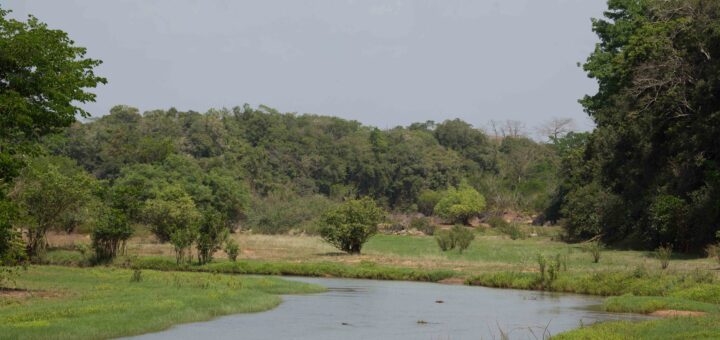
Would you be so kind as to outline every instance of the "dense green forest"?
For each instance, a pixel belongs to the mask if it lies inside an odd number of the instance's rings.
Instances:
[[[109,114],[86,123],[76,123],[64,132],[46,139],[44,144],[52,155],[70,158],[104,184],[115,207],[124,211],[138,223],[142,223],[141,208],[147,201],[155,198],[168,187],[173,187],[190,196],[198,207],[211,207],[223,213],[229,225],[254,227],[263,232],[285,232],[318,215],[334,202],[361,196],[370,196],[387,209],[399,212],[415,212],[424,205],[434,206],[437,193],[465,182],[485,195],[493,212],[515,211],[535,215],[547,204],[555,190],[555,171],[560,159],[553,143],[539,143],[521,135],[494,138],[460,120],[450,120],[440,123],[427,122],[385,130],[334,117],[281,113],[264,106],[255,109],[246,105],[228,110],[211,110],[206,113],[155,110],[140,114],[136,108],[117,105]]]

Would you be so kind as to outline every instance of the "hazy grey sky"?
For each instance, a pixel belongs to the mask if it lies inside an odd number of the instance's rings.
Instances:
[[[105,61],[97,72],[109,79],[109,84],[98,89],[97,102],[87,107],[96,116],[104,114],[115,104],[128,104],[144,110],[173,107],[203,111],[213,107],[230,107],[248,102],[252,105],[265,104],[285,112],[313,113],[345,117],[384,128],[415,122],[459,117],[479,127],[491,120],[522,120],[530,127],[554,116],[575,118],[585,129],[591,125],[576,100],[597,87],[575,63],[584,61],[596,43],[589,18],[601,16],[605,0],[492,0],[384,1],[337,0],[313,1],[225,1],[175,0],[157,1],[139,0],[105,1],[6,0],[2,6],[14,10],[13,16],[24,18],[29,12],[53,27],[67,31],[77,44],[87,47],[90,56]]]

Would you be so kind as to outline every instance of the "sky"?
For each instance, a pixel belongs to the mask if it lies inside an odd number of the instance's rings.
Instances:
[[[204,112],[211,108],[262,104],[287,112],[333,115],[384,128],[424,121],[460,118],[478,127],[486,127],[489,121],[516,120],[524,122],[529,130],[554,117],[572,117],[582,131],[593,127],[577,100],[596,91],[596,84],[579,66],[594,48],[597,38],[591,30],[591,17],[600,17],[605,7],[605,0],[440,0],[436,1],[284,0],[231,1],[171,0],[4,0],[2,7],[13,10],[12,16],[20,19],[32,14],[53,28],[65,30],[78,45],[88,48],[88,56],[104,61],[96,71],[110,82],[96,89],[97,101],[84,106],[95,116],[105,115],[113,105],[124,104],[144,110],[171,108]]]

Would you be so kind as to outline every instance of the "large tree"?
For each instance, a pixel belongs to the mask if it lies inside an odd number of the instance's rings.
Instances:
[[[610,241],[631,238],[650,249],[661,243],[671,243],[680,250],[698,250],[713,240],[720,221],[720,75],[720,2],[712,0],[610,0],[604,19],[593,20],[593,29],[601,39],[583,67],[599,83],[598,93],[585,97],[581,102],[597,125],[584,154],[585,161],[591,166],[586,180],[566,197],[592,197],[586,190],[596,187],[609,198],[601,203],[616,202],[611,205],[596,209],[597,221],[603,221],[598,232]],[[572,204],[584,210],[588,204]]]
[[[6,212],[14,208],[6,199],[7,185],[19,172],[28,156],[38,153],[37,140],[41,137],[71,124],[77,115],[85,117],[90,115],[77,104],[94,101],[95,95],[85,90],[107,81],[93,73],[93,69],[102,62],[85,57],[86,50],[75,45],[64,31],[50,29],[31,15],[26,22],[9,18],[9,11],[0,8],[0,204]],[[0,265],[16,263],[20,256],[16,249],[20,241],[19,234],[12,226],[9,213],[1,213],[0,221]]]
[[[99,65],[101,61],[84,57],[87,49],[75,45],[64,31],[51,29],[31,15],[26,22],[8,18],[9,12],[0,8],[0,79],[0,180],[7,180],[16,174],[21,164],[21,155],[31,151],[33,143],[40,137],[72,124],[78,115],[88,118],[89,114],[77,104],[94,101],[95,95],[85,89],[96,87],[100,83],[106,83],[105,79],[94,74],[93,69]]]

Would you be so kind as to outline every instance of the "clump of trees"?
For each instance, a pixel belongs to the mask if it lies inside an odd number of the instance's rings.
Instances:
[[[344,203],[337,208],[329,211],[324,214],[323,219],[325,224],[320,230],[320,236],[326,241],[338,249],[350,254],[360,254],[363,244],[369,240],[369,238],[376,234],[378,229],[378,224],[382,222],[384,218],[384,212],[370,197],[365,197],[358,199],[350,200]]]
[[[580,240],[602,235],[603,241],[610,243],[621,242],[634,247],[652,249],[671,243],[676,250],[698,252],[714,241],[720,222],[720,148],[717,143],[720,103],[717,96],[720,80],[717,71],[720,66],[720,32],[715,28],[720,17],[720,2],[698,0],[656,1],[624,0],[610,2],[604,18],[593,21],[593,29],[601,39],[583,67],[599,83],[598,92],[582,99],[581,103],[596,125],[596,129],[579,140],[559,140],[567,149],[562,151],[560,171],[561,184],[551,209],[567,221],[567,234],[571,239]]]

